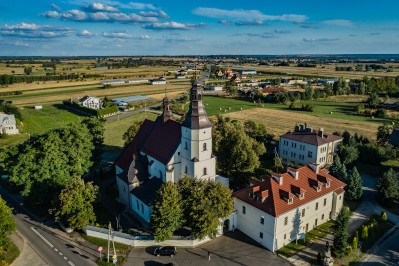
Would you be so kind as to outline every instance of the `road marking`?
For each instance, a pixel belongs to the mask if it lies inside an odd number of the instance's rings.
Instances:
[[[72,266],[76,266],[70,261],[67,263],[71,265]]]
[[[67,260],[67,257],[64,256],[64,259]]]
[[[60,252],[59,253],[62,257],[63,254]]]
[[[36,230],[35,228],[31,227],[31,230],[34,232],[45,242],[52,248],[55,247],[45,238],[37,231]]]
[[[54,250],[57,252],[59,250],[55,248]]]

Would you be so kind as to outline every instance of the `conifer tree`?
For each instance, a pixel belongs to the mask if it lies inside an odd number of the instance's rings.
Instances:
[[[343,208],[339,214],[336,221],[334,228],[334,229],[333,252],[336,257],[341,257],[345,255],[346,249],[348,245],[347,241],[348,237],[347,229],[348,225],[349,217],[349,213],[347,209]]]
[[[355,166],[352,170],[352,171],[347,180],[346,194],[349,200],[359,200],[362,196],[363,192],[362,191],[362,180],[359,173],[358,172],[356,167]]]
[[[334,160],[334,161],[329,170],[331,175],[335,177],[336,177],[337,173],[338,173],[342,166],[341,161],[339,156],[337,155]]]
[[[384,174],[379,180],[377,184],[377,189],[379,198],[382,202],[387,203],[392,203],[393,200],[397,199],[399,195],[398,182],[395,171],[393,169],[389,169],[389,171],[385,173]]]

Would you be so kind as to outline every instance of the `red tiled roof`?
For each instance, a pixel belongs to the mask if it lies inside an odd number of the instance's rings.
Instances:
[[[173,120],[169,120],[164,123],[162,122],[161,115],[155,121],[145,120],[134,138],[121,153],[115,161],[116,165],[123,169],[133,160],[133,154],[140,150],[164,164],[168,163],[168,162],[176,150],[181,140],[181,127],[180,123]]]
[[[322,196],[334,191],[338,194],[344,192],[343,186],[347,185],[329,174],[328,170],[324,169],[320,169],[317,175],[310,167],[306,166],[298,169],[298,179],[296,179],[288,173],[282,174],[283,181],[281,185],[272,177],[266,175],[262,177],[262,181],[255,180],[251,180],[251,184],[255,187],[259,185],[260,191],[268,190],[268,196],[262,203],[248,196],[248,187],[233,193],[233,196],[275,217],[276,217]],[[312,183],[319,184],[317,183],[324,184],[318,180],[318,176],[321,176],[327,179],[331,179],[331,183],[329,187],[322,186],[321,190],[317,191],[313,188]],[[300,192],[306,192],[303,198],[299,199],[298,196],[294,193],[293,188],[299,188]],[[288,203],[284,198],[292,197],[294,195],[293,203]]]
[[[259,90],[263,93],[269,93],[281,91],[285,91],[284,90],[283,88],[263,88],[265,89],[261,89]]]
[[[343,193],[344,192],[346,191],[342,188],[340,188],[334,191],[336,192],[334,193],[338,194],[338,195]]]
[[[141,126],[133,140],[127,146],[121,153],[117,158],[114,163],[122,169],[125,169],[129,163],[133,160],[133,155],[136,151],[139,145],[144,141],[152,126],[154,122],[150,120],[146,119]]]
[[[322,137],[318,136],[319,132],[318,130],[314,130],[311,132],[307,132],[309,131],[301,130],[303,131],[294,132],[285,134],[279,137],[293,140],[306,143],[313,145],[319,146],[328,143],[344,139],[342,137],[334,135],[328,133],[324,133]]]
[[[150,156],[156,159],[162,163],[167,164],[176,150],[181,140],[181,126],[179,122],[173,120],[169,120],[164,123],[163,122],[160,115],[154,123],[154,125],[148,136],[143,144],[141,145],[140,150]]]

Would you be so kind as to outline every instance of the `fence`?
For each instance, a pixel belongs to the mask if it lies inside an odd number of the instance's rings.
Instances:
[[[124,244],[135,247],[145,247],[157,245],[169,246],[184,247],[194,247],[201,244],[205,243],[211,240],[209,237],[207,237],[201,240],[189,237],[177,236],[173,236],[172,239],[162,242],[156,242],[153,236],[135,236],[121,232],[113,231],[112,234],[115,242]],[[89,236],[107,240],[108,238],[108,231],[107,229],[91,226],[86,226],[83,230],[86,235]]]

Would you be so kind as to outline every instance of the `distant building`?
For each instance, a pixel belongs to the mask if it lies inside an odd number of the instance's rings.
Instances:
[[[81,105],[81,106],[93,109],[97,109],[97,110],[102,108],[102,104],[101,100],[97,97],[91,96],[86,96],[88,95],[84,96],[84,97],[76,99],[71,99],[71,102],[75,102]]]
[[[207,85],[205,88],[205,90],[217,91],[221,91],[223,90],[223,86],[219,85]]]
[[[331,219],[335,219],[342,208],[344,199],[344,187],[346,184],[330,175],[328,170],[320,168],[318,164],[310,163],[300,169],[289,167],[285,173],[281,174],[274,173],[270,176],[266,175],[262,177],[261,181],[253,179],[250,182],[250,186],[233,193],[234,200],[234,206],[236,210],[236,224],[233,226],[238,229],[266,248],[273,252],[290,243],[296,240],[299,235],[307,232]]]
[[[123,80],[109,80],[105,81],[100,81],[100,84],[105,85],[121,84],[125,83],[125,81]]]
[[[256,75],[257,73],[257,71],[255,70],[240,70],[239,73],[241,76],[244,75]]]
[[[112,101],[119,106],[126,106],[131,102],[143,101],[153,99],[153,97],[149,97],[138,95],[134,95],[136,96],[131,96],[116,98],[111,99],[111,101]]]
[[[222,70],[218,70],[217,69],[216,74],[218,77],[222,77],[224,73],[223,72]]]
[[[306,165],[310,162],[314,162],[322,166],[333,163],[333,158],[339,142],[343,141],[342,137],[326,133],[325,133],[323,129],[318,130],[314,130],[306,125],[296,126],[294,132],[281,135],[279,141],[279,155],[282,159],[282,163],[285,164],[291,163],[295,166]]]
[[[175,78],[178,79],[184,79],[187,77],[183,75],[178,74],[180,75],[175,75]]]
[[[0,113],[0,134],[9,134],[7,135],[19,134],[19,131],[16,124],[16,120],[14,114],[8,114]]]
[[[225,70],[224,68],[224,72],[225,76],[227,74],[232,74],[233,72],[231,68],[226,68]]]
[[[236,82],[237,83],[241,82],[241,80],[239,76],[235,75],[233,77],[232,76],[230,80]]]
[[[166,84],[166,79],[162,77],[163,78],[155,79],[151,80],[151,85],[155,85]]]
[[[128,79],[124,82],[129,83],[142,83],[150,81],[147,79],[143,79],[139,78],[137,79]]]

